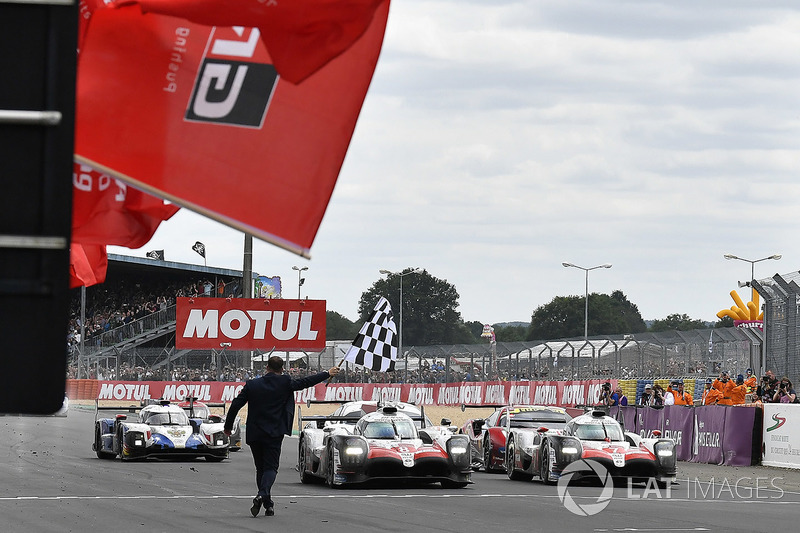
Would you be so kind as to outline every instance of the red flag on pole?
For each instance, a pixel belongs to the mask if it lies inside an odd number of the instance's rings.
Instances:
[[[105,282],[108,262],[105,245],[85,245],[72,242],[70,252],[70,288],[75,288],[81,286],[89,286]]]
[[[76,159],[145,191],[167,199],[302,255],[307,255],[328,204],[379,55],[389,10],[389,1],[326,1],[324,11],[333,18],[326,27],[318,20],[317,2],[300,2],[306,9],[287,7],[273,22],[262,14],[254,20],[265,24],[265,30],[281,35],[272,25],[285,24],[282,38],[276,37],[276,55],[291,63],[280,67],[262,41],[263,32],[256,28],[203,26],[168,15],[142,14],[137,6],[97,10],[92,16],[80,56],[76,129]],[[248,18],[247,8],[222,2],[215,9],[189,14],[213,24],[212,13],[222,11],[224,24]],[[169,2],[150,1],[142,6],[152,12],[170,3],[176,6],[170,13],[216,2]],[[363,14],[337,26],[335,6],[361,7]],[[320,63],[325,65],[298,84],[289,83],[280,69],[286,69],[288,78],[297,79]],[[301,34],[303,28],[325,28],[314,38]],[[336,53],[354,36],[356,40],[342,52]],[[331,28],[338,28],[350,37],[344,39]],[[316,53],[318,48],[326,50],[327,59]],[[358,38],[359,24],[367,25]]]

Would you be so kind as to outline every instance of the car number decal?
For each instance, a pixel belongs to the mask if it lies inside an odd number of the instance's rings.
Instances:
[[[611,454],[614,465],[618,467],[621,467],[625,465],[625,454],[621,453],[613,453]]]
[[[410,467],[414,466],[414,454],[412,453],[400,453],[401,458],[404,466],[406,467]]]

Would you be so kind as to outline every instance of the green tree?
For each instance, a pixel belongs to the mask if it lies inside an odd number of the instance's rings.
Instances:
[[[329,310],[326,313],[326,340],[354,340],[360,328],[360,325],[351,321],[337,312]]]
[[[735,327],[734,319],[727,315],[715,322],[714,328],[720,328]]]
[[[499,326],[495,325],[494,327],[496,342],[519,342],[527,340],[528,326]]]
[[[472,336],[476,339],[480,339],[481,335],[483,331],[484,324],[479,321],[468,321],[470,322],[465,322],[465,326],[469,331]]]
[[[577,337],[582,337],[584,333],[586,304],[584,298],[579,296],[557,296],[549,303],[539,307],[534,311],[527,334],[527,340],[544,340]],[[588,298],[588,336],[636,333],[646,331],[646,326],[636,305],[632,304],[622,292],[617,290],[610,295],[591,293]]]
[[[708,327],[704,320],[692,319],[686,314],[679,314],[671,314],[664,319],[654,320],[649,329],[650,332],[673,331],[686,331],[696,329],[703,329]]]
[[[454,286],[446,281],[432,276],[425,270],[414,272],[412,268],[408,268],[399,273],[393,273],[379,279],[366,291],[362,295],[359,302],[359,314],[362,321],[367,321],[381,295],[390,302],[393,311],[395,324],[400,327],[399,293],[401,274],[403,286],[403,306],[402,321],[404,346],[469,343],[474,342],[473,336],[463,322],[457,310],[459,295]]]

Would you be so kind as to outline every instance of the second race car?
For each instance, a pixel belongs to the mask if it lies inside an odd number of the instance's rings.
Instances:
[[[658,438],[661,432],[656,432],[656,438],[644,438],[634,433],[624,431],[619,422],[601,410],[593,410],[568,421],[563,430],[541,427],[535,432],[509,429],[505,457],[505,467],[508,478],[516,480],[529,480],[536,475],[546,483],[555,483],[568,465],[581,459],[591,460],[601,464],[612,478],[625,478],[635,482],[646,482],[652,478],[662,488],[676,479],[676,467],[675,444],[674,440]]]

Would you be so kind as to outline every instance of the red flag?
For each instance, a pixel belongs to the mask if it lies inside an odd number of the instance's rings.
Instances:
[[[389,6],[388,0],[379,4],[366,31],[353,45],[297,86],[278,76],[258,29],[207,27],[164,15],[142,15],[138,7],[97,10],[92,17],[80,57],[76,130],[76,159],[145,190],[300,254],[307,255],[325,211],[345,155],[380,52]],[[285,17],[296,16],[300,22],[309,14],[288,9]]]
[[[170,218],[179,209],[177,206],[165,204],[161,199],[151,196],[97,171],[88,166],[75,163],[73,175],[73,218],[72,243],[123,246],[130,248],[139,248],[149,241],[161,222]]]
[[[223,2],[219,0],[118,0],[113,6],[139,5],[142,12],[174,16],[199,24],[222,27],[241,26],[258,28],[274,65],[282,78],[293,83],[299,83],[350,47],[369,27],[377,10],[385,0],[293,0],[289,1],[265,0],[230,0]]]
[[[105,245],[85,245],[72,242],[70,252],[70,288],[82,286],[89,286],[105,282],[108,262]]]

